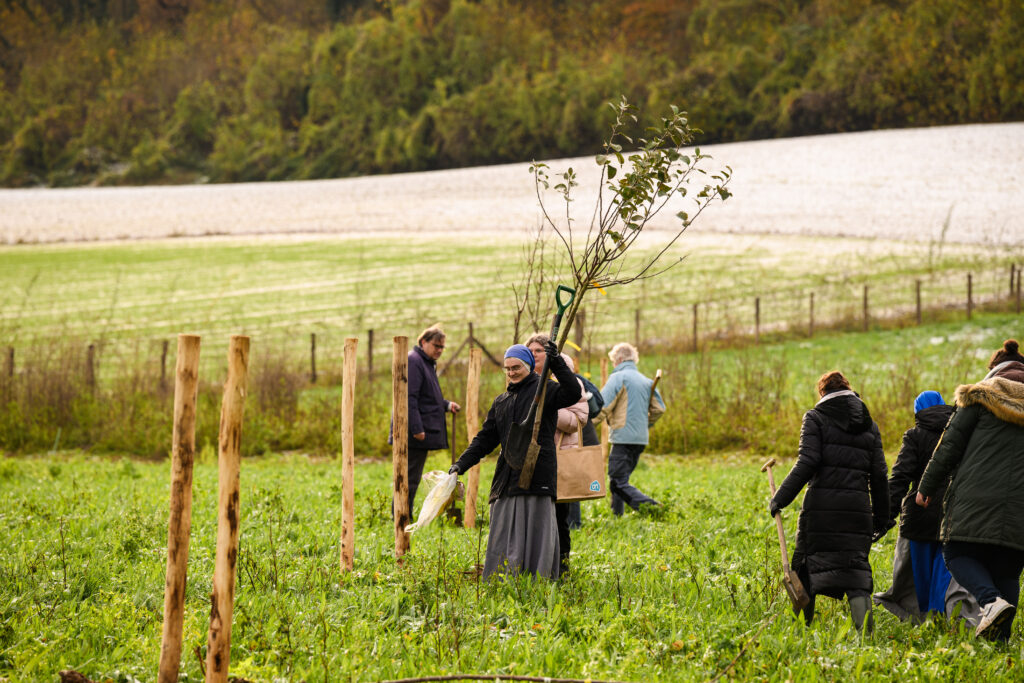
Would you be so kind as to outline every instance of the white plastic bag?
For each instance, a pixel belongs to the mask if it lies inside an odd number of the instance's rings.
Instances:
[[[436,483],[424,500],[418,517],[415,523],[405,526],[405,532],[410,533],[426,526],[442,512],[455,497],[458,475],[454,472],[450,474],[438,471],[432,471],[423,475],[423,479]]]

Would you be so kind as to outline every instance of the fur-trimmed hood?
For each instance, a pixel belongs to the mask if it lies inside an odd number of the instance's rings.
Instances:
[[[971,385],[962,385],[957,388],[955,395],[956,405],[960,407],[977,404],[985,408],[1000,420],[1020,426],[1024,426],[1024,383],[1019,382],[1000,377],[993,377]]]

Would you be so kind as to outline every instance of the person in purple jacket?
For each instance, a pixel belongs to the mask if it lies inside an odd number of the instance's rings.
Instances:
[[[446,335],[439,325],[435,324],[422,332],[417,340],[418,344],[410,352],[408,358],[408,498],[410,516],[415,512],[415,498],[422,476],[423,469],[430,450],[449,448],[446,425],[447,412],[457,413],[461,409],[458,404],[443,397],[436,369],[436,363],[445,348]]]

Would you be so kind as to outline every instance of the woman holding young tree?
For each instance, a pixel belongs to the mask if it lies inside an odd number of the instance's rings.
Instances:
[[[508,382],[506,390],[495,399],[480,430],[449,472],[465,473],[496,448],[501,447],[490,489],[491,518],[483,575],[485,579],[496,573],[525,573],[556,579],[560,573],[559,547],[555,510],[557,464],[554,439],[559,409],[574,405],[580,400],[581,390],[571,370],[560,356],[554,343],[550,341],[543,346],[549,367],[557,380],[548,382],[542,411],[534,418],[540,421],[537,439],[539,451],[532,479],[528,487],[519,487],[520,469],[513,465],[524,461],[525,453],[508,453],[509,433],[513,423],[522,423],[529,415],[541,377],[534,372],[535,360],[529,349],[521,344],[511,345],[504,355],[503,368]]]
[[[589,408],[587,400],[581,394],[580,400],[571,406],[559,409],[556,428],[557,447],[561,449],[577,447],[582,436],[580,427],[589,420]],[[559,540],[560,574],[568,574],[571,549],[571,528],[579,528],[581,519],[580,502],[556,502],[555,509]],[[539,374],[543,363],[544,345],[551,339],[547,334],[537,333],[527,340],[526,345],[533,355],[535,360],[534,371]],[[563,353],[561,357],[569,368],[573,368],[573,362],[571,357]],[[580,385],[581,392],[584,392],[582,381],[576,378]]]

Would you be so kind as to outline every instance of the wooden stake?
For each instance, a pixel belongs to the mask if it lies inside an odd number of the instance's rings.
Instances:
[[[392,375],[393,393],[392,407],[393,423],[392,441],[393,445],[393,511],[395,542],[395,557],[400,560],[409,549],[409,535],[403,530],[410,522],[410,516],[408,496],[408,336],[394,336],[393,341]]]
[[[865,284],[863,290],[863,331],[868,331],[870,322],[869,313],[868,293],[869,289],[868,285]]]
[[[95,357],[95,344],[90,344],[87,350],[86,373],[86,384],[90,390],[94,391],[96,386]]]
[[[610,430],[607,419],[601,422],[601,443],[604,457],[606,464],[609,456],[609,448]],[[607,385],[609,372],[608,367],[609,359],[602,356],[600,364],[601,383],[600,388],[602,389]]]
[[[162,390],[166,385],[166,362],[169,348],[169,344],[168,340],[162,340],[161,364],[160,387]],[[180,353],[181,339],[179,334],[179,355]]]
[[[815,320],[814,319],[814,302],[815,296],[814,292],[811,292],[809,302],[809,337],[813,337],[814,335]]]
[[[172,450],[170,498],[162,637],[158,677],[159,683],[177,683],[182,647],[182,634],[192,509],[192,489],[200,344],[200,336],[183,334],[178,337],[174,407],[174,427],[172,435]]]
[[[317,380],[316,361],[316,334],[311,332],[311,344],[310,348],[311,360],[311,377],[310,375],[311,383],[315,384]]]
[[[354,407],[357,365],[357,338],[346,338],[344,346],[342,405],[341,425],[342,433],[342,481],[343,479],[341,546],[340,567],[342,571],[351,571],[354,566]]]
[[[1012,299],[1014,295],[1015,284],[1016,270],[1016,264],[1012,263],[1010,265],[1010,274],[1009,297]]]
[[[15,350],[13,346],[8,347],[6,370],[7,378],[13,378],[15,373]]]
[[[921,325],[922,318],[921,311],[921,282],[920,280],[915,284],[918,285],[918,289],[918,304],[918,325]]]
[[[972,273],[967,273],[967,302],[966,311],[968,320],[972,319],[973,300],[972,302],[973,288]]]
[[[760,340],[760,318],[761,320],[760,298],[756,296],[755,301],[755,343],[759,344]]]
[[[228,375],[223,394],[219,437],[218,527],[206,667],[206,682],[226,683],[230,664],[230,646],[240,518],[239,483],[242,423],[247,383],[247,370],[249,358],[249,337],[236,335],[230,338],[228,357]]]
[[[692,346],[695,353],[698,349],[698,303],[693,303],[693,312],[692,333],[693,341]]]
[[[1017,267],[1017,314],[1020,315],[1021,309],[1021,269]],[[11,356],[10,367],[13,368],[14,366],[14,355],[12,352],[10,358]]]
[[[468,367],[465,413],[467,437],[468,442],[472,442],[479,430],[479,388],[482,360],[482,351],[477,348],[471,348]],[[480,474],[480,467],[478,463],[470,469],[467,476],[464,525],[468,528],[475,528],[477,515],[477,504]]]
[[[641,344],[640,339],[641,313],[640,309],[638,307],[635,311],[635,346],[639,349]]]
[[[374,329],[368,329],[367,354],[367,374],[368,378],[372,383],[373,379],[373,357],[374,335]]]

